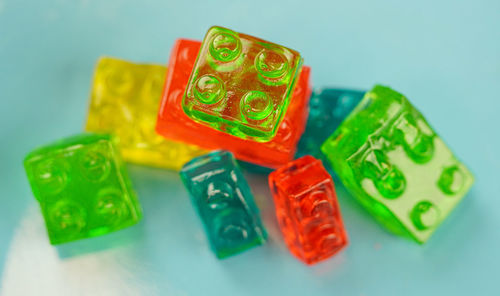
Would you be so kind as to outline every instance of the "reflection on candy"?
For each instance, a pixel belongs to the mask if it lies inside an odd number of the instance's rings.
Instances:
[[[304,156],[271,173],[269,177],[269,184],[275,203],[277,218],[286,243],[292,254],[307,264],[313,264],[332,256],[347,245],[347,235],[342,220],[333,182],[330,176],[320,161],[311,156]]]
[[[114,231],[137,223],[141,217],[141,209],[131,185],[125,168],[115,144],[116,139],[108,135],[90,134],[83,134],[68,138],[35,150],[26,156],[24,164],[28,178],[34,194],[39,202],[46,224],[50,242],[56,244],[99,235]]]
[[[193,204],[197,211],[204,225],[211,246],[218,258],[224,258],[265,242],[267,236],[259,216],[258,210],[253,200],[253,196],[247,183],[235,162],[234,158],[230,152],[219,150],[196,158],[185,165],[180,172],[182,180],[192,199]]]
[[[240,138],[254,140],[260,142],[269,142],[276,134],[280,123],[288,107],[293,88],[298,78],[302,65],[302,59],[299,53],[285,47],[221,27],[212,27],[208,31],[202,44],[185,90],[182,105],[183,109],[188,116],[199,123]]]
[[[120,143],[120,147],[124,160],[135,163],[178,170],[188,161],[192,158],[207,152],[196,146],[165,139],[155,132],[155,124],[167,68],[159,65],[133,63],[118,59],[103,56],[98,62],[95,71],[86,126],[86,130],[91,132],[112,133],[118,136]]]
[[[333,134],[322,144],[322,150],[347,189],[388,229],[397,234],[410,237],[421,243],[426,242],[438,226],[467,193],[474,181],[474,177],[469,171],[452,153],[423,117],[404,96],[387,87],[377,85],[367,93],[361,102]]]
[[[306,66],[303,67],[293,90],[288,108],[274,138],[267,142],[258,142],[246,140],[213,128],[219,123],[213,122],[209,126],[199,123],[188,117],[182,108],[182,99],[198,54],[202,44],[197,41],[178,39],[172,51],[163,96],[156,127],[157,132],[169,139],[195,144],[206,149],[221,149],[231,151],[237,159],[268,167],[278,167],[293,159],[298,141],[304,129],[308,111],[307,105],[311,91],[309,82],[310,68]],[[254,84],[260,85],[260,82],[241,77],[233,73],[227,74],[227,80],[220,79],[223,76],[215,76],[215,72],[223,70],[217,69],[205,74],[199,74],[192,86],[190,93],[194,99],[191,103],[198,106],[205,106],[213,111],[221,112],[229,107],[227,99],[220,94],[234,94],[230,88],[245,82],[246,91],[240,90],[240,96],[232,102],[231,108],[242,122],[272,122],[276,117],[275,103],[273,97],[274,93],[252,88]],[[222,37],[214,39],[213,48],[207,59],[212,59],[214,63],[219,54],[229,59],[239,45],[223,33]],[[234,57],[231,62],[219,61],[210,67],[225,65],[237,62],[243,55]],[[247,129],[241,126],[230,130],[241,134],[241,128]],[[265,58],[259,66],[266,67],[263,63],[268,62]],[[273,64],[266,69],[270,70],[277,65]],[[263,85],[266,88],[274,88]]]

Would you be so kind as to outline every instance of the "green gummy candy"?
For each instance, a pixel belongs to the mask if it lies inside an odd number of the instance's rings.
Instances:
[[[133,190],[125,167],[120,157],[119,151],[115,145],[115,138],[108,135],[90,134],[83,134],[70,137],[37,149],[27,155],[24,162],[25,169],[33,192],[40,205],[45,221],[51,244],[58,244],[84,238],[93,237],[114,231],[137,223],[142,216],[140,205]]]
[[[421,243],[426,242],[439,225],[466,194],[474,182],[474,177],[464,164],[458,160],[417,109],[401,94],[387,87],[377,85],[367,93],[359,104],[340,126],[323,144],[321,149],[345,186],[380,223],[394,233],[412,238]]]

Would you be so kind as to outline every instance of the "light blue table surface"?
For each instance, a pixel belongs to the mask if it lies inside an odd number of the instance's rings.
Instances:
[[[260,1],[180,1],[46,0],[42,1],[0,0],[0,288],[4,295],[381,295],[500,295],[500,157],[500,94],[500,1],[396,1]],[[176,172],[129,165],[130,173],[144,210],[144,220],[136,226],[110,235],[69,244],[56,248],[49,245],[40,213],[29,187],[21,164],[25,154],[36,146],[81,131],[86,117],[87,102],[94,64],[100,55],[107,55],[142,62],[166,63],[175,37],[202,39],[208,27],[215,24],[225,26],[285,45],[300,51],[313,70],[312,80],[315,87],[333,86],[367,89],[377,82],[389,85],[407,95],[454,151],[473,171],[477,180],[472,190],[425,246],[388,234],[338,185],[338,193],[344,219],[350,238],[350,247],[332,259],[312,267],[304,266],[287,252],[278,229],[265,177],[247,174],[270,235],[269,244],[219,262],[208,249],[203,230]]]

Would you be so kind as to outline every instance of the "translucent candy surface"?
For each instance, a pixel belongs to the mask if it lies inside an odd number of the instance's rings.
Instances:
[[[377,85],[367,93],[360,104],[323,145],[321,149],[348,190],[388,229],[398,234],[411,237],[421,243],[427,241],[436,228],[466,194],[474,181],[472,174],[452,153],[423,117],[409,102],[403,95],[387,87]]]
[[[197,211],[203,223],[211,246],[218,258],[223,258],[240,252],[252,247],[263,244],[266,240],[266,232],[261,222],[258,209],[254,203],[253,196],[248,185],[230,152],[218,150],[196,158],[186,164],[180,172],[181,177],[192,199],[193,204]]]
[[[139,164],[168,168],[178,170],[188,161],[194,157],[208,152],[196,146],[176,141],[166,140],[155,132],[155,124],[167,68],[159,65],[153,65],[137,64],[109,57],[103,57],[98,61],[95,72],[86,127],[86,131],[112,133],[118,136],[120,140],[120,147],[124,160]]]
[[[141,208],[133,190],[126,170],[112,137],[107,135],[87,134],[77,135],[35,150],[26,156],[24,163],[27,175],[34,194],[40,205],[45,221],[51,244],[58,244],[79,239],[96,236],[120,229],[137,223],[141,217]]]
[[[194,121],[185,114],[182,108],[182,98],[202,43],[197,41],[178,39],[172,50],[166,82],[156,128],[158,133],[169,139],[195,144],[206,149],[222,149],[231,151],[238,159],[267,167],[278,167],[293,159],[298,141],[304,129],[308,111],[307,105],[310,97],[311,89],[309,82],[310,67],[304,66],[294,89],[290,104],[285,116],[278,129],[277,135],[270,142],[258,142],[245,140],[209,127]]]
[[[277,218],[286,243],[290,251],[298,258],[307,264],[313,264],[330,257],[346,246],[348,242],[346,232],[344,228],[333,182],[330,176],[320,161],[311,156],[304,156],[271,173],[269,177],[269,183],[274,199]]]
[[[309,113],[305,130],[297,146],[297,158],[306,155],[310,155],[322,160],[326,168],[330,169],[329,163],[325,161],[326,159],[320,149],[323,142],[338,128],[341,123],[350,113],[363,98],[365,91],[346,89],[325,88],[313,91],[309,104]]]
[[[220,27],[212,27],[208,31],[204,39],[185,91],[182,103],[185,113],[194,120],[203,124],[238,137],[263,142],[271,140],[276,134],[280,123],[288,107],[293,88],[301,70],[302,60],[298,52],[276,44],[251,36]]]

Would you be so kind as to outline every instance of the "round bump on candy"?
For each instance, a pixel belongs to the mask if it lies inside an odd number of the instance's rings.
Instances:
[[[219,236],[227,241],[239,241],[246,240],[249,236],[249,230],[248,232],[249,227],[245,221],[237,221],[239,222],[234,221],[233,223],[226,225],[222,226],[219,231]]]
[[[262,120],[268,117],[272,113],[273,109],[273,103],[270,97],[265,93],[261,91],[250,91],[245,94],[242,99],[240,108],[244,116],[250,119],[255,120]]]
[[[278,137],[281,139],[282,139],[283,143],[287,143],[287,141],[291,140],[292,135],[293,131],[290,123],[288,119],[286,117],[281,123],[278,129],[277,136]]]
[[[224,85],[222,81],[218,77],[211,75],[207,74],[198,78],[195,82],[193,86],[193,93],[196,100],[203,104],[210,105],[215,104],[221,101],[225,97],[226,93]]]
[[[327,107],[325,105],[321,100],[319,96],[312,96],[309,103],[309,116],[311,116],[314,118],[316,118],[323,115],[323,117],[327,117],[325,116],[324,115],[325,112],[324,112]]]
[[[222,246],[227,245],[225,246],[231,245],[235,242],[238,243],[249,238],[253,233],[254,229],[248,213],[242,207],[226,207],[226,208],[215,212],[212,225],[213,234],[215,234],[218,241],[218,245]]]
[[[215,181],[217,182],[212,182],[208,184],[207,189],[207,202],[209,207],[214,210],[219,210],[227,207],[229,201],[233,196],[233,189],[231,185],[225,182]]]
[[[410,214],[410,217],[415,227],[420,230],[425,230],[436,226],[439,221],[440,215],[438,208],[435,205],[428,201],[421,201],[415,205]]]
[[[181,63],[185,63],[186,61],[190,61],[192,56],[197,54],[198,53],[193,53],[193,48],[191,47],[185,47],[183,48],[181,47],[177,55],[177,60],[179,64]],[[183,68],[182,68],[183,70],[185,69]]]
[[[290,67],[286,57],[282,54],[274,50],[270,49],[264,49],[258,53],[255,58],[255,67],[260,75],[266,78],[272,79],[276,79],[283,78],[287,73]]]
[[[124,123],[131,124],[124,112],[126,109],[121,108],[117,108],[115,104],[106,103],[99,106],[99,115],[94,121],[97,126],[96,128],[103,130],[104,129],[108,129],[111,127],[120,127],[124,126]]]
[[[377,186],[380,192],[385,198],[392,199],[398,198],[402,194],[406,188],[406,180],[402,172],[398,169],[393,167],[391,170],[380,179],[375,182],[377,182]]]
[[[111,164],[107,157],[102,153],[98,151],[94,150],[86,150],[82,156],[80,161],[80,165],[84,176],[91,181],[98,182],[102,181],[107,178],[110,173],[111,169]]]
[[[406,144],[410,147],[408,147],[410,157],[418,163],[424,163],[429,161],[433,157],[434,151],[434,141],[433,137],[421,134],[416,142],[411,144]]]
[[[110,68],[106,71],[104,76],[106,88],[110,91],[120,95],[122,95],[130,91],[134,84],[134,78],[133,73],[129,70],[121,68],[121,69]]]
[[[241,42],[239,38],[229,33],[223,32],[225,33],[219,33],[213,36],[210,42],[209,47],[209,52],[212,57],[216,60],[222,62],[229,62],[234,60],[241,54],[242,50],[242,46]]]
[[[340,237],[333,232],[324,235],[320,237],[318,245],[319,245],[320,250],[321,250],[326,253],[332,252],[333,251],[340,247],[340,243],[341,243]]]
[[[168,99],[167,99],[169,103],[175,103],[181,101],[184,94],[184,90],[182,89],[172,89],[168,95]]]
[[[417,163],[426,163],[432,159],[434,152],[434,137],[432,132],[429,127],[425,128],[425,124],[417,124],[413,116],[407,114],[402,118],[400,123],[396,126],[396,134],[395,136],[397,141],[402,143],[405,150],[410,158]]]
[[[325,191],[323,190],[316,190],[312,192],[307,196],[301,200],[300,205],[304,217],[310,217],[329,216],[333,215],[334,211],[333,207],[329,201]]]
[[[335,221],[333,217],[316,216],[314,219],[307,219],[302,221],[307,221],[303,228],[308,240],[314,243],[319,250],[326,251],[330,250],[334,247],[338,247],[339,243],[340,237],[338,236],[339,230]]]
[[[461,191],[465,182],[465,176],[462,170],[457,166],[453,165],[444,169],[438,181],[438,186],[445,194],[449,195],[453,195]]]
[[[401,171],[390,163],[383,150],[372,150],[363,157],[361,161],[361,171],[363,176],[372,180],[380,194],[384,197],[390,199],[394,199],[399,197],[403,193],[406,188],[406,181],[405,177]]]
[[[86,227],[87,223],[87,214],[84,208],[76,202],[69,200],[61,200],[56,203],[50,206],[49,214],[50,228],[55,227],[60,231],[71,233],[76,233],[82,231]]]
[[[353,97],[348,94],[343,94],[339,96],[337,105],[332,110],[332,115],[336,118],[344,118],[348,115],[348,111],[353,109],[355,100],[354,101]]]
[[[54,195],[59,193],[63,191],[66,186],[68,182],[68,178],[65,167],[65,163],[61,160],[48,159],[43,161],[36,165],[35,172],[35,177],[38,183],[41,187],[41,191],[45,194]]]
[[[115,223],[119,222],[128,215],[129,212],[127,207],[123,200],[123,196],[119,190],[109,189],[105,189],[99,193],[94,203],[94,213],[102,219],[106,220],[106,223]]]
[[[325,199],[317,200],[314,204],[314,206],[311,211],[311,215],[316,216],[320,216],[322,215],[329,216],[333,215],[333,208],[329,201],[327,200],[326,199],[326,195],[321,197]]]

